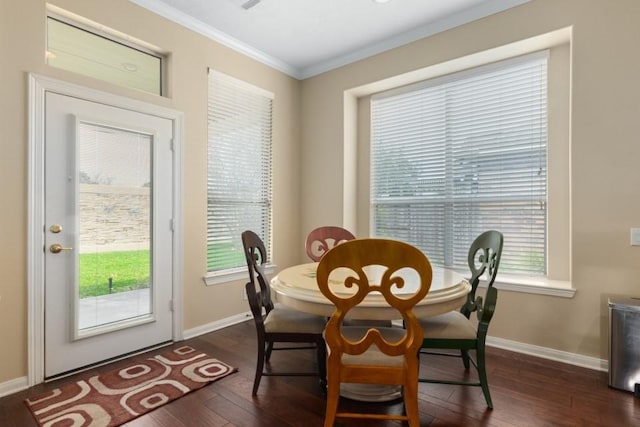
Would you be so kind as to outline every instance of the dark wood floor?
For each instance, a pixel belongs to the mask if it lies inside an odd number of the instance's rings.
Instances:
[[[607,388],[607,374],[497,349],[490,349],[488,357],[489,380],[495,410],[487,410],[480,388],[425,384],[420,385],[421,426],[640,426],[640,400],[629,393]],[[239,372],[222,379],[126,424],[131,427],[152,426],[162,427],[235,426],[277,427],[292,426],[310,427],[322,425],[325,402],[318,383],[315,379],[303,377],[264,377],[257,396],[252,399],[251,390],[255,365],[255,330],[251,321],[237,325],[176,344],[176,346],[188,344],[238,368]],[[74,380],[109,370],[126,362],[118,362],[37,387],[0,399],[0,427],[28,427],[37,425],[23,402],[25,398]],[[464,375],[459,358],[423,357],[421,369],[453,379]],[[313,353],[308,351],[274,353],[272,364],[274,369],[292,361],[302,369],[313,367]],[[359,404],[345,399],[340,403],[353,409],[401,411],[401,404]],[[398,426],[399,422],[345,420],[340,425],[345,427]]]

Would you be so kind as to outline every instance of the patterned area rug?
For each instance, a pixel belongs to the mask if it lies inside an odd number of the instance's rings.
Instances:
[[[81,426],[109,427],[118,426],[139,416],[236,371],[236,369],[188,346],[182,347],[135,363],[130,366],[68,384],[45,393],[28,399],[25,402],[40,425],[44,427]]]

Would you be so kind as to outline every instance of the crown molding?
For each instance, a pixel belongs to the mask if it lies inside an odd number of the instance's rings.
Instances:
[[[299,68],[278,59],[202,22],[197,19],[166,4],[159,0],[128,0],[135,4],[200,34],[299,80],[303,80],[377,54],[468,23],[526,3],[532,0],[490,0],[470,9],[466,10],[429,24],[422,26],[349,53],[332,58],[304,68]]]
[[[344,55],[339,56],[317,64],[304,68],[300,72],[300,79],[306,79],[340,67],[413,42],[436,34],[506,10],[523,4],[532,0],[491,0],[480,5],[406,32]]]
[[[221,44],[286,74],[300,80],[300,70],[247,44],[236,39],[227,34],[212,27],[195,18],[180,11],[158,0],[128,0],[131,2],[154,13],[172,21]]]

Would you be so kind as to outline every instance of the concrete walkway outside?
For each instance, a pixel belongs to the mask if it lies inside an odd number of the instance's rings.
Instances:
[[[150,310],[150,288],[146,288],[136,290],[121,292],[95,297],[84,298],[80,300],[80,304],[79,323],[80,329],[89,328],[148,314]]]

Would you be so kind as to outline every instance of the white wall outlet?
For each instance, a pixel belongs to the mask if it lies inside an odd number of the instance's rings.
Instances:
[[[640,228],[631,228],[630,231],[630,242],[631,246],[640,246]]]

